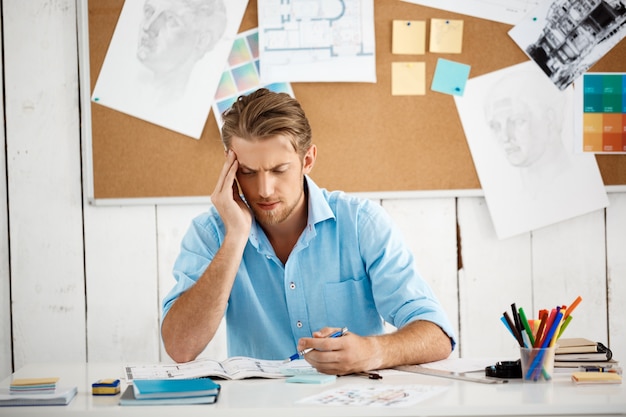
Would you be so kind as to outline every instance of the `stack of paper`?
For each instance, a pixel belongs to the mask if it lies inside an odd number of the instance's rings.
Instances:
[[[135,380],[129,385],[120,399],[120,405],[157,405],[180,404],[210,404],[216,402],[220,391],[221,386],[208,378],[198,378],[196,379],[167,379]]]
[[[15,406],[38,405],[67,405],[74,398],[77,393],[77,387],[57,387],[57,382],[59,378],[32,378],[14,379],[11,383],[10,388],[0,390],[0,406]]]

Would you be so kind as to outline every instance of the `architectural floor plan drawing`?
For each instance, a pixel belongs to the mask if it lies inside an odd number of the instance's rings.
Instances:
[[[259,0],[259,42],[261,61],[261,76],[263,82],[283,82],[288,81],[313,82],[317,81],[338,82],[376,82],[373,0]]]

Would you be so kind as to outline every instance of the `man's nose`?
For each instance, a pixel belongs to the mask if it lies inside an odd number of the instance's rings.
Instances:
[[[274,185],[272,176],[268,173],[262,173],[257,177],[259,178],[258,183],[258,192],[261,197],[264,198],[270,197],[273,193]]]

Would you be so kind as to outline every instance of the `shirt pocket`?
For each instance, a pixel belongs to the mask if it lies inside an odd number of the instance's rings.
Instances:
[[[340,282],[325,283],[325,299],[328,322],[327,326],[336,327],[348,327],[350,332],[360,335],[366,335],[377,334],[382,331],[382,320],[376,308],[373,297],[370,281],[366,276],[346,279]]]

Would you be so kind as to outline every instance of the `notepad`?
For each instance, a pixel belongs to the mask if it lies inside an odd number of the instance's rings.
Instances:
[[[578,384],[621,384],[622,380],[622,376],[614,372],[574,372],[571,377],[572,381]]]

